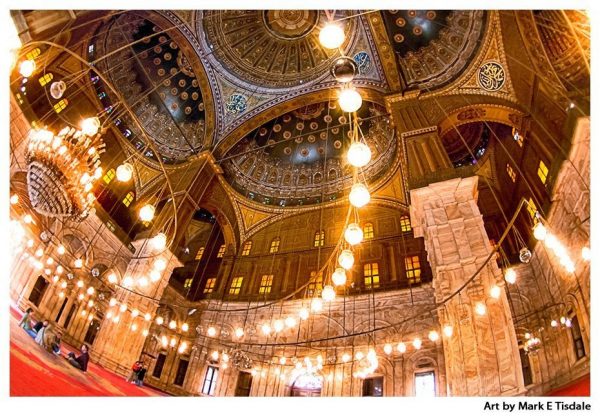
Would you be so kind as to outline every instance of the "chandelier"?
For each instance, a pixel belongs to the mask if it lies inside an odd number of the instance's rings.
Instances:
[[[243,351],[239,349],[233,349],[230,353],[230,360],[234,368],[238,370],[247,370],[252,368],[253,362],[251,358]]]
[[[92,190],[95,181],[101,177],[102,173],[99,156],[104,150],[105,145],[98,131],[100,124],[97,118],[83,120],[81,131],[70,127],[65,127],[56,135],[46,129],[37,129],[30,132],[26,158],[28,167],[27,174],[28,191],[31,203],[34,209],[41,214],[52,217],[57,217],[79,221],[86,218],[95,200]]]

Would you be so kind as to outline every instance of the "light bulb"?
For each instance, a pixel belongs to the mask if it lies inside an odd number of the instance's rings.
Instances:
[[[156,259],[153,265],[154,268],[159,271],[162,271],[166,269],[166,262],[164,259],[160,258]]]
[[[547,234],[547,230],[545,226],[540,222],[539,222],[534,226],[533,231],[534,236],[537,240],[541,241],[545,240]]]
[[[58,254],[61,255],[65,254],[66,250],[64,246],[62,245],[60,245],[57,249]]]
[[[61,81],[56,81],[51,84],[50,87],[50,95],[55,99],[59,100],[63,95],[66,90],[66,84],[64,81],[60,80]]]
[[[107,278],[109,283],[114,284],[118,281],[117,277],[115,273],[110,273]]]
[[[84,282],[81,280],[79,280],[76,285],[78,286],[76,287],[82,288],[84,286]]]
[[[299,315],[302,320],[307,320],[309,316],[309,312],[308,309],[304,308],[303,308],[299,311]]]
[[[66,281],[62,281],[60,284],[60,286],[63,290],[64,289],[67,287],[67,283]]]
[[[164,249],[166,247],[167,239],[166,235],[163,233],[159,233],[151,239],[152,243],[152,244],[155,250],[160,251]]]
[[[33,222],[33,219],[31,215],[29,214],[27,214],[23,217],[23,221],[27,224],[29,224]]]
[[[131,331],[135,332],[137,329],[137,324],[133,323],[130,328],[131,328]]]
[[[140,312],[139,311],[138,309],[134,309],[133,311],[132,309],[131,316],[134,318],[138,316]]]
[[[109,302],[109,306],[111,306],[111,307],[116,305],[117,303],[117,299],[115,298],[111,298]]]
[[[342,361],[345,363],[347,363],[351,358],[349,354],[348,353],[344,353],[342,356]]]
[[[132,179],[133,173],[133,166],[129,163],[125,163],[120,165],[119,165],[116,170],[116,176],[118,181],[123,182],[127,182]]]
[[[351,87],[348,87],[341,90],[338,96],[338,102],[343,112],[353,113],[360,109],[362,102],[362,98],[359,92],[355,88]]]
[[[229,360],[229,355],[227,353],[223,352],[221,355],[221,360],[224,362],[228,362]]]
[[[180,345],[178,349],[178,351],[180,354],[184,353],[187,349],[188,347],[187,342],[183,341]],[[174,339],[171,340],[174,341]]]
[[[282,356],[279,360],[279,364],[281,365],[285,365],[285,364],[287,360],[285,356]]]
[[[516,273],[513,268],[507,268],[505,272],[504,277],[507,282],[511,284],[514,284],[516,281],[517,277]]]
[[[361,183],[357,183],[352,186],[349,196],[349,200],[352,206],[357,207],[355,208],[360,208],[366,205],[370,200],[370,195],[368,190],[366,186]]]
[[[164,323],[164,319],[160,316],[157,316],[156,319],[156,324],[158,325],[162,325]]]
[[[145,328],[142,332],[142,334],[145,338],[149,333],[150,332],[146,329]]]
[[[168,345],[168,339],[167,337],[163,335],[161,338],[161,342],[164,348],[165,346],[165,349]]]
[[[211,337],[213,337],[215,336],[217,332],[215,328],[211,326],[207,330],[207,335]]]
[[[428,333],[428,337],[432,342],[436,342],[439,338],[439,335],[437,331],[433,330]]]
[[[139,278],[137,282],[138,286],[143,287],[144,287],[148,286],[149,283],[147,277],[143,276]]]
[[[385,344],[383,349],[385,354],[388,355],[390,355],[391,354],[393,350],[392,345],[388,343],[389,344]]]
[[[118,323],[120,320],[120,316],[118,315],[114,317],[113,320],[114,323]]]
[[[185,332],[187,332],[189,330],[189,326],[188,323],[183,323],[181,327],[181,330]]]
[[[170,329],[174,329],[178,326],[177,325],[176,321],[172,320],[171,320],[168,325]]]
[[[355,223],[350,223],[347,227],[344,233],[344,238],[348,244],[353,245],[359,244],[363,239],[363,232],[360,226]]]
[[[154,206],[150,204],[146,204],[140,209],[139,213],[139,217],[142,221],[147,222],[151,221],[154,217],[155,212],[155,208]]]
[[[101,125],[100,120],[96,117],[91,117],[83,120],[80,125],[82,133],[89,136],[93,136],[97,134],[99,129]]]
[[[144,316],[144,318],[146,321],[150,321],[151,317],[151,314],[150,313],[146,313]]]
[[[352,251],[348,249],[344,249],[340,254],[338,258],[338,261],[341,267],[347,270],[351,269],[354,263],[354,257]]]
[[[552,320],[551,322],[551,326],[553,327],[557,327],[558,326],[558,322],[556,320]]]
[[[120,312],[125,312],[127,309],[127,305],[123,303],[124,304],[121,304],[119,308]]]
[[[330,285],[326,285],[323,289],[321,295],[324,301],[328,301],[329,302],[334,300],[336,296],[335,289]]]
[[[346,273],[344,269],[340,267],[337,267],[332,275],[332,282],[337,286],[341,286],[345,284],[347,279]]]
[[[279,332],[284,329],[284,325],[283,321],[279,320],[275,320],[273,323],[273,329],[276,331],[274,332]]]
[[[56,268],[56,273],[60,275],[61,274],[64,272],[64,268],[60,265],[59,264]]]
[[[591,251],[589,247],[586,246],[582,248],[581,254],[582,258],[586,261],[590,261],[591,257]]]
[[[499,299],[501,295],[501,289],[499,286],[495,285],[491,287],[490,292],[490,296],[495,299]]]
[[[235,335],[238,339],[239,338],[243,337],[244,333],[244,332],[243,328],[239,327],[235,329]]]
[[[91,296],[92,295],[96,292],[95,291],[94,287],[92,287],[90,286],[87,290],[87,294]]]
[[[343,43],[345,39],[345,34],[343,28],[339,25],[333,22],[329,22],[320,30],[319,35],[319,40],[322,46],[328,49],[336,49],[340,47]]]
[[[10,203],[13,205],[18,203],[19,201],[19,196],[16,194],[12,194],[10,198]]]
[[[365,143],[359,142],[353,142],[348,150],[347,155],[348,163],[355,167],[363,167],[367,165],[371,159],[371,152],[369,147]]]
[[[443,329],[444,335],[447,337],[451,337],[453,333],[453,327],[450,325],[448,324],[443,327]]]
[[[296,323],[296,319],[290,316],[285,319],[285,323],[288,328],[291,328],[295,326],[297,322]]]
[[[77,268],[82,268],[83,264],[83,260],[81,258],[74,260],[74,267]]]
[[[261,328],[262,331],[264,335],[269,335],[271,331],[271,327],[267,324],[263,324]]]
[[[125,276],[123,279],[122,284],[124,287],[128,287],[126,288],[132,287],[134,282],[132,277],[130,276]]]
[[[176,345],[176,340],[175,338],[171,338],[170,342],[169,343],[170,346],[173,347]]]
[[[311,310],[314,312],[320,312],[323,308],[323,303],[321,299],[319,298],[313,298],[311,302]]]
[[[155,282],[161,279],[161,273],[157,270],[152,270],[150,273],[150,280],[153,282]]]
[[[43,253],[43,249],[39,248],[38,248],[35,253],[36,258],[37,257],[41,257],[42,256],[44,252]]]
[[[422,342],[419,338],[415,338],[412,344],[414,348],[418,350],[419,349],[421,348]]]
[[[22,76],[26,78],[30,77],[33,73],[35,71],[36,67],[35,61],[30,59],[31,60],[26,60],[21,63],[19,67],[19,72]]]
[[[481,303],[483,302],[478,302],[475,307],[475,310],[478,315],[483,316],[486,314],[486,309],[487,311],[485,304]]]

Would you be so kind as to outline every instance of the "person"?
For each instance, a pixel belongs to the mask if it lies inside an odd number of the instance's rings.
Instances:
[[[74,367],[86,372],[89,359],[88,348],[84,343],[80,348],[81,353],[77,358],[73,352],[69,352],[67,358],[69,363]]]
[[[140,387],[144,386],[143,385],[143,380],[147,371],[145,364],[144,364],[137,374],[137,379],[135,384]]]
[[[41,330],[44,325],[44,322],[48,322],[46,321],[37,321],[33,327],[34,331],[37,333]]]
[[[51,352],[56,355],[59,356],[61,355],[61,349],[60,351],[61,343],[61,335],[60,333],[56,333],[51,340],[50,345]]]
[[[126,380],[127,382],[136,383],[137,377],[137,373],[142,369],[143,365],[142,361],[139,360],[134,363],[132,367],[132,371]]]
[[[45,347],[46,345],[44,341],[45,341],[46,337],[46,331],[48,330],[48,326],[49,324],[48,320],[44,320],[41,327],[37,332],[35,338],[36,344],[37,342],[40,346]]]
[[[19,323],[19,327],[23,328],[32,338],[36,337],[37,333],[32,327],[31,318],[33,311],[31,307],[26,309],[26,311]]]

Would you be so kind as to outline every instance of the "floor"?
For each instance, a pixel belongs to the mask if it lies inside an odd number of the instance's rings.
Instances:
[[[11,308],[10,325],[10,396],[17,396],[164,396],[164,393],[146,386],[142,387],[129,383],[121,376],[115,374],[94,363],[89,363],[87,372],[82,372],[69,365],[65,358],[56,356],[48,352],[38,345],[25,331],[18,327],[19,313]],[[63,344],[65,356],[68,351],[74,351],[74,348]]]

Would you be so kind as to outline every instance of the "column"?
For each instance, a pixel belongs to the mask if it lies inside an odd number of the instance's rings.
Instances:
[[[137,285],[131,288],[132,292],[117,286],[114,296],[118,301],[118,305],[108,309],[115,315],[119,315],[119,322],[115,323],[110,319],[105,318],[102,323],[91,352],[91,357],[102,365],[116,372],[124,375],[128,373],[131,366],[141,355],[145,339],[141,331],[149,328],[152,322],[147,322],[144,318],[144,314],[150,313],[153,318],[158,307],[158,301],[167,285],[174,268],[182,266],[181,262],[167,249],[159,255],[153,252],[149,239],[139,239],[132,243],[136,249],[136,256],[128,265],[124,276],[131,276],[136,282],[139,277],[144,276],[148,278],[148,285],[144,287]],[[150,276],[154,263],[160,257],[166,261],[167,265],[158,281],[152,283]],[[119,312],[119,304],[126,304],[128,308],[126,312]],[[136,308],[140,313],[137,317],[133,317],[131,311]],[[137,324],[137,330],[132,330],[132,323]],[[146,298],[135,293],[143,294]]]
[[[441,308],[439,312],[442,325],[447,323],[453,325],[453,336],[443,338],[448,394],[454,396],[493,396],[522,394],[524,390],[517,340],[505,291],[498,300],[489,297],[489,290],[495,284],[502,285],[502,273],[493,260],[484,266],[475,279]],[[437,303],[441,302],[461,288],[485,262],[491,251],[481,214],[477,205],[477,177],[450,180],[432,184],[426,187],[412,190],[410,212],[415,237],[424,237],[429,262],[433,272],[433,283]],[[485,315],[476,314],[474,307],[481,302],[487,307]]]

